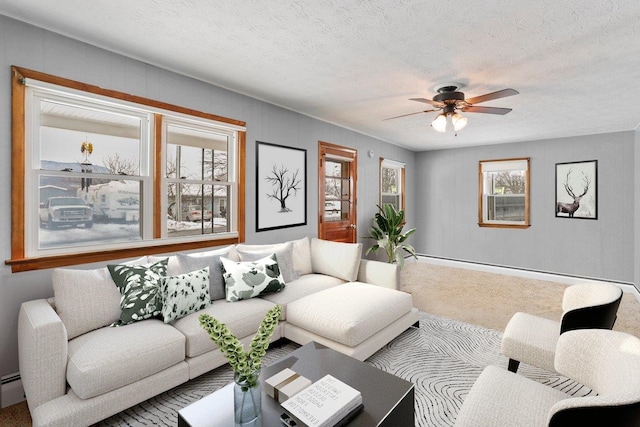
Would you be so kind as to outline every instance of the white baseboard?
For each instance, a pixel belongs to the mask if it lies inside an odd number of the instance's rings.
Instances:
[[[7,407],[25,400],[23,388],[19,373],[12,374],[2,377],[1,381],[0,398],[0,407],[3,408]]]
[[[545,272],[485,264],[422,255],[418,255],[418,261],[412,258],[405,261],[408,262],[422,262],[449,267],[460,268],[497,274],[507,275],[537,280],[548,281],[567,285],[571,285],[581,283],[612,283],[620,286],[623,292],[628,292],[633,294],[640,303],[640,292],[632,283],[573,276],[566,275],[555,273]]]

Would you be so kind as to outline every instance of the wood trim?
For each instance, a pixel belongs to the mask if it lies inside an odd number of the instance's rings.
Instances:
[[[488,160],[480,160],[478,163],[478,226],[486,228],[500,228],[523,229],[529,228],[531,226],[530,221],[530,157],[519,157],[517,158],[496,159]],[[482,162],[521,161],[526,160],[527,166],[525,177],[525,219],[524,224],[505,224],[487,223],[483,222],[483,183]]]
[[[404,222],[406,223],[407,219],[406,218],[406,203],[405,205],[406,197],[406,166],[401,169],[401,186],[402,190],[401,195],[401,208],[405,213]]]
[[[318,237],[321,238],[325,234],[324,209],[324,192],[321,186],[324,185],[325,169],[323,161],[326,155],[334,155],[341,158],[348,158],[352,160],[356,166],[354,173],[352,182],[350,184],[350,191],[353,196],[351,210],[353,217],[351,218],[353,224],[357,224],[357,182],[358,178],[357,163],[357,150],[349,147],[346,147],[323,141],[318,141],[318,213]],[[357,230],[354,228],[352,231],[351,241],[357,242],[356,234]]]
[[[238,175],[239,179],[238,186],[238,206],[236,215],[237,219],[238,242],[245,242],[246,224],[246,183],[247,179],[246,170],[246,132],[242,131],[238,133]]]
[[[24,258],[25,252],[24,242],[25,180],[25,101],[25,86],[23,82],[24,77],[20,71],[16,68],[12,66],[11,71],[12,81],[11,80],[12,91],[12,155],[11,164],[12,170],[11,174],[12,178],[11,184],[12,188],[11,195],[11,236],[12,258]]]
[[[184,243],[171,243],[148,246],[144,246],[104,251],[90,252],[79,254],[68,254],[45,257],[14,259],[5,261],[5,264],[11,265],[12,273],[43,269],[98,262],[163,253],[169,253],[186,250],[223,246],[239,243],[239,238],[228,238],[226,239],[197,241]]]
[[[153,143],[154,149],[154,168],[153,185],[154,189],[153,200],[154,211],[153,220],[153,238],[158,239],[162,237],[162,211],[161,207],[162,193],[162,181],[163,183],[162,167],[163,157],[162,153],[164,153],[162,136],[163,132],[163,116],[160,114],[154,114],[154,139]]]
[[[378,205],[382,207],[382,169],[383,163],[385,159],[383,157],[379,157],[378,178]]]
[[[106,89],[97,86],[76,81],[20,67],[12,66],[12,70],[15,70],[25,78],[29,78],[40,81],[100,95],[123,100],[130,102],[165,110],[172,111],[184,114],[243,127],[247,124],[243,121],[237,120],[204,112],[159,101],[114,90]]]

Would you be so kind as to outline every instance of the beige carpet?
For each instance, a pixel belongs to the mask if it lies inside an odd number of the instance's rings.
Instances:
[[[406,263],[401,275],[401,289],[412,294],[414,305],[422,311],[442,317],[458,320],[496,330],[503,331],[513,314],[520,311],[558,320],[562,314],[561,305],[563,293],[567,285],[551,282],[442,266],[421,262]],[[640,337],[640,304],[633,293],[625,292],[618,312],[618,316],[614,329],[626,332]]]
[[[567,285],[550,282],[441,266],[420,262],[406,263],[401,275],[401,289],[412,294],[415,307],[422,311],[439,316],[482,326],[502,332],[511,317],[517,310],[550,318],[556,320],[560,318],[562,295]],[[618,312],[618,318],[614,329],[627,332],[640,337],[640,304],[633,294],[625,293]],[[22,403],[0,410],[0,427],[16,427],[29,426],[31,422],[26,403]]]

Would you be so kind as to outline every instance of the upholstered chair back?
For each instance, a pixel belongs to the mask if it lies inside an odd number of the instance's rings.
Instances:
[[[570,398],[557,402],[549,413],[549,425],[555,427],[569,425],[592,425],[597,420],[606,420],[606,425],[619,426],[640,426],[640,338],[621,332],[599,329],[570,330],[559,337],[555,358],[555,367],[557,372],[577,381],[593,390],[594,396]]]
[[[562,305],[563,313],[561,324],[560,333],[575,329],[589,329],[593,328],[604,329],[611,329],[615,322],[617,316],[617,312],[622,296],[622,291],[619,286],[613,284],[601,283],[586,283],[574,285],[567,287],[563,295],[563,300]]]

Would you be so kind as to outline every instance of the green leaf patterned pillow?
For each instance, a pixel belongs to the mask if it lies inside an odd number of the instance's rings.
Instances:
[[[232,261],[224,257],[219,258],[222,263],[223,275],[226,287],[226,300],[232,302],[281,291],[286,286],[279,268],[276,255],[272,255],[250,262],[238,262]]]
[[[122,311],[119,319],[110,326],[121,326],[160,315],[162,308],[162,296],[160,292],[160,281],[167,275],[167,265],[168,257],[149,266],[139,265],[107,265],[109,271],[121,294],[120,307]]]
[[[165,324],[203,309],[210,305],[210,288],[209,268],[208,266],[203,269],[184,274],[164,278],[161,282],[161,290],[163,297],[162,316]]]

